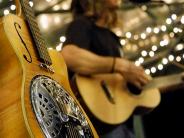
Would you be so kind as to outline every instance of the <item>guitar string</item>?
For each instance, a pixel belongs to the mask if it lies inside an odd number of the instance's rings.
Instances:
[[[39,50],[41,50],[41,52],[40,52],[42,56],[42,60],[43,59],[45,64],[49,66],[52,64],[51,58],[50,58],[47,47],[46,46],[45,42],[42,36],[41,37],[41,33],[38,27],[38,25],[36,21],[34,20],[36,19],[30,18],[32,19],[31,22],[36,28],[35,34],[38,38],[38,42]],[[47,67],[45,67],[48,72],[50,72],[49,68]],[[35,17],[32,12],[31,15],[33,17]],[[31,8],[30,5],[29,8]],[[32,29],[35,30],[35,28]]]
[[[49,51],[46,51],[46,47],[44,50],[42,45],[44,44],[39,30],[38,25],[33,17],[35,17],[33,13],[34,13],[30,6],[28,1],[26,0],[25,3],[23,1],[23,5],[24,11],[27,16],[26,16],[28,21],[30,25],[30,28],[32,32],[32,34],[35,40],[35,43],[37,43],[38,50],[40,55],[44,62],[45,63],[48,65],[49,65],[50,57],[48,59],[48,55],[47,52]],[[47,70],[49,70],[48,68]]]
[[[42,48],[45,48],[41,45],[45,44],[41,41],[41,38],[38,26],[37,25],[37,24],[33,18],[29,18],[31,19],[30,22],[32,26],[35,26],[33,27],[32,28],[34,32],[34,35],[36,35],[37,45],[39,46],[39,50],[41,50],[40,54],[41,52],[41,56],[44,60],[45,58],[45,63],[48,64],[47,60],[49,59],[47,57],[49,56],[45,55],[45,49]],[[32,15],[31,13],[30,15]]]
[[[33,37],[35,41],[37,47],[38,49],[39,48],[38,45],[39,47],[38,42],[37,40],[36,42],[37,39],[35,35],[36,34],[34,29],[32,28],[35,28],[31,26],[33,25],[31,21],[32,18],[29,17],[31,13],[27,11],[30,11],[30,7],[29,9],[28,6],[29,8],[28,1],[24,1],[22,5],[24,6],[22,6],[25,14],[26,14],[26,18],[29,24],[30,29],[32,32]],[[41,54],[41,51],[40,53],[39,49],[38,50],[39,54]]]

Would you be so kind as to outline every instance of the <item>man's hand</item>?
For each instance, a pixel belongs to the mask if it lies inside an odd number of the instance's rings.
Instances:
[[[144,70],[141,66],[137,66],[132,62],[128,60],[120,58],[118,58],[116,59],[115,72],[117,72],[121,73],[123,77],[124,77],[126,81],[131,83],[135,85],[136,86],[141,89],[141,88],[149,82],[150,78],[151,77],[147,75]]]

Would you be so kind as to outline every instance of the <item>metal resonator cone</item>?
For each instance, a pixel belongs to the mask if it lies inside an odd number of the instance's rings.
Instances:
[[[92,138],[94,137],[87,121],[81,110],[77,104],[74,100],[64,88],[58,83],[52,79],[48,77],[44,76],[37,76],[32,80],[31,89],[31,100],[34,112],[42,130],[47,138]]]

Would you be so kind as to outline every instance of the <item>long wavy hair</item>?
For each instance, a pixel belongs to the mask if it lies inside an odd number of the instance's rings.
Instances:
[[[116,9],[118,8],[112,8],[108,6],[106,0],[72,0],[71,6],[71,10],[74,18],[78,18],[80,16],[86,16],[93,17],[94,21],[96,21],[100,18],[101,18],[103,12],[106,12],[106,16],[107,15],[105,19],[107,24],[109,27],[113,27],[117,25],[117,14]]]

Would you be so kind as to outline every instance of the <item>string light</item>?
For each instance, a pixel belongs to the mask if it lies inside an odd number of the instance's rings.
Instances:
[[[159,29],[158,27],[155,27],[153,31],[154,33],[158,34],[160,30]]]
[[[141,64],[144,62],[144,58],[142,57],[141,58],[140,56],[139,61]]]
[[[162,62],[164,65],[168,64],[168,59],[167,58],[163,58],[162,61]]]
[[[152,67],[151,69],[151,73],[156,73],[156,71],[157,71],[155,67]]]
[[[132,35],[131,32],[127,32],[125,35],[127,38],[131,38]]]
[[[44,15],[41,15],[40,18],[40,23],[43,29],[48,29],[49,27],[49,25],[48,16]]]
[[[60,7],[59,5],[55,5],[52,9],[55,11],[57,11],[61,8]]]
[[[182,33],[184,31],[182,29],[178,28],[179,33]]]
[[[16,6],[15,5],[11,5],[10,8],[11,10],[15,10],[16,8]]]
[[[164,25],[163,26],[162,24],[161,29],[164,33],[167,29],[168,28]]]
[[[145,73],[149,75],[151,73],[149,69],[147,69],[146,68]]]
[[[144,33],[142,33],[141,36],[142,39],[146,39],[146,34]]]
[[[61,36],[60,39],[60,40],[63,44],[66,40],[66,37],[65,36]]]
[[[134,39],[137,40],[139,39],[139,36],[138,35],[134,35]]]
[[[169,55],[168,59],[170,60],[168,61],[173,61],[174,60],[174,56],[173,55]]]
[[[176,59],[177,62],[180,62],[181,61],[181,57],[179,56],[177,56]]]
[[[144,11],[148,10],[147,9],[147,7],[148,6],[145,5],[141,6],[141,9]]]
[[[115,32],[117,36],[121,37],[123,35],[122,31],[118,29],[119,30],[115,30],[117,31]]]
[[[177,15],[176,14],[172,14],[171,17],[174,21],[175,20],[177,19]]]
[[[159,64],[158,66],[158,70],[163,70],[164,66],[163,68],[163,64]]]
[[[135,65],[138,66],[140,66],[140,62],[137,60],[136,62],[135,60]]]
[[[166,20],[166,24],[170,25],[172,22],[171,18],[167,18]]]
[[[59,51],[63,50],[62,49],[63,43],[60,43],[57,47],[56,45],[56,50]]]
[[[156,54],[152,51],[150,51],[149,54],[150,57],[152,57]]]
[[[32,1],[29,1],[29,4],[32,8],[34,4]]]
[[[169,41],[165,39],[161,41],[160,42],[160,46],[163,47],[168,45],[169,43]]]
[[[172,32],[168,34],[170,35],[169,36],[172,38],[173,38],[175,34]]]
[[[174,27],[173,30],[174,33],[178,33],[179,31],[180,30],[176,27]]]
[[[176,59],[173,55],[169,55],[168,58],[168,59],[167,58],[163,58],[162,61],[163,64],[161,64],[161,63],[157,65],[157,68],[155,67],[154,66],[149,69],[145,69],[145,73],[147,74],[151,74],[152,73],[153,74],[157,72],[157,69],[160,71],[164,69],[164,65],[168,64],[169,61],[170,61],[171,63],[175,58],[177,62],[181,62],[182,58],[181,60],[181,56],[177,56]],[[182,55],[183,57],[184,59],[184,54]],[[169,58],[169,60],[168,62],[168,60]]]
[[[152,28],[151,27],[147,27],[146,30],[147,33],[151,33],[152,32]]]
[[[68,1],[64,2],[63,2],[61,6],[62,9],[65,10],[69,10],[70,8],[70,3],[69,5]]]
[[[182,16],[181,19],[181,23],[184,24],[184,16]]]
[[[126,44],[126,40],[125,39],[121,39],[120,41],[121,45],[125,46],[124,45]]]
[[[8,15],[10,13],[8,9],[5,9],[4,11],[4,15]]]
[[[153,45],[152,48],[153,51],[157,51],[157,49],[158,49],[156,45]]]
[[[179,43],[181,44],[176,45],[176,46],[175,50],[178,51],[183,50],[184,47],[183,44]]]
[[[143,57],[147,56],[147,51],[143,50],[141,53],[141,54]]]

